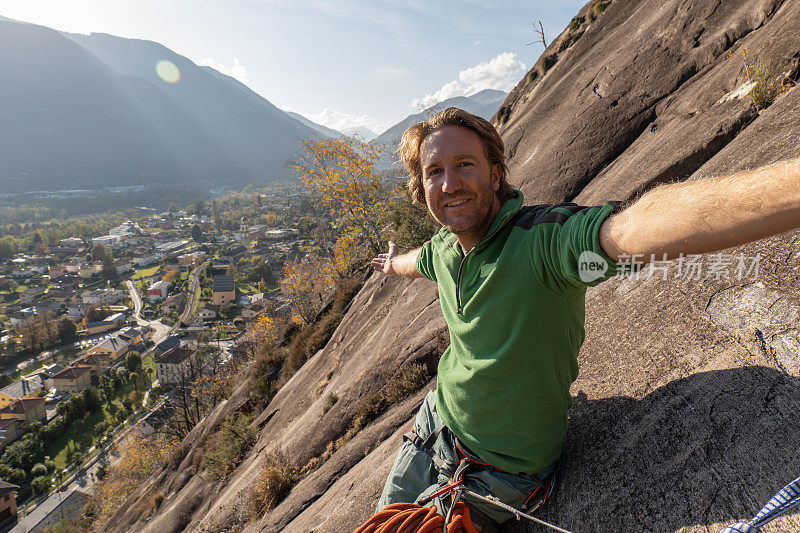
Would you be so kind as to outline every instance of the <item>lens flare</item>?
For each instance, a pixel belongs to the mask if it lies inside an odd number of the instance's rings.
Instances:
[[[162,80],[168,83],[177,83],[180,79],[180,72],[177,66],[172,62],[168,60],[159,60],[157,63],[155,68],[158,75]]]

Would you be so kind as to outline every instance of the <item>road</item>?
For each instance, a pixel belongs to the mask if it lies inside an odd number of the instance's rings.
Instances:
[[[199,272],[209,264],[208,260],[192,271],[191,276],[190,288],[189,288],[187,301],[183,311],[180,317],[180,322],[188,325],[194,306],[194,301],[197,293],[197,289],[199,281]]]
[[[133,316],[139,324],[152,328],[153,334],[151,338],[154,344],[158,344],[168,337],[174,330],[165,324],[157,320],[150,321],[142,318],[140,314],[142,309],[142,301],[137,289],[131,280],[126,281],[131,299],[134,304],[134,312]]]

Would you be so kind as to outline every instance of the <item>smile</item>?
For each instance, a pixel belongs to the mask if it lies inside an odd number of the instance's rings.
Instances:
[[[451,207],[456,207],[462,205],[470,200],[469,198],[465,199],[462,199],[449,202],[444,204],[444,207],[453,208]]]

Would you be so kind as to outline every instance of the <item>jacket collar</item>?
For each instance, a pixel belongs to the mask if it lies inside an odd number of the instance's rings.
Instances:
[[[515,189],[515,196],[503,203],[500,209],[494,219],[486,236],[475,246],[474,250],[479,250],[486,246],[492,239],[517,213],[521,208],[524,202],[523,192]]]

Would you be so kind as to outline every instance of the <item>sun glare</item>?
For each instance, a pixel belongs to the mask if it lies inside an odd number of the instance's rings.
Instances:
[[[162,80],[168,83],[177,83],[180,79],[180,72],[177,66],[172,62],[168,60],[159,60],[157,63],[155,68],[158,75]]]

